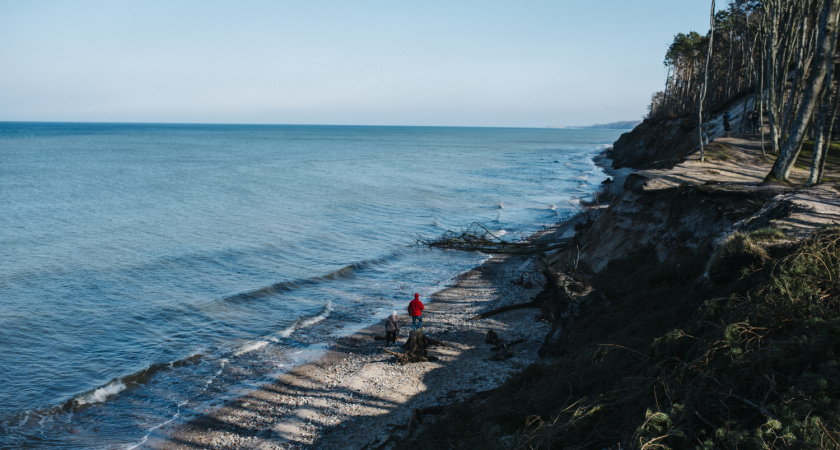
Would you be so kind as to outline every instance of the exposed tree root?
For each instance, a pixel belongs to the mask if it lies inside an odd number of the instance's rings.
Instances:
[[[386,349],[382,349],[387,353],[396,356],[399,364],[404,365],[410,363],[436,361],[440,358],[428,354],[427,348],[431,346],[445,346],[445,343],[425,336],[422,329],[411,332],[408,340],[404,346],[406,352],[400,353],[394,352]]]

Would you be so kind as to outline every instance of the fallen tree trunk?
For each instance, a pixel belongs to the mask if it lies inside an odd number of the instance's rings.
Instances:
[[[527,308],[539,308],[540,304],[535,300],[531,300],[533,301],[527,302],[514,304],[501,307],[476,315],[468,320],[477,320],[486,318],[503,312],[520,309]]]
[[[442,248],[469,251],[478,251],[486,253],[523,254],[529,254],[547,252],[568,246],[573,238],[564,238],[553,240],[514,242],[505,241],[480,224],[474,221],[467,230],[459,233],[449,231],[439,238],[435,239],[417,238],[416,242],[418,246],[427,246],[431,248]]]

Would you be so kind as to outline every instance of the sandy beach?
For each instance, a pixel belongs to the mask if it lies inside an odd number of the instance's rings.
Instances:
[[[400,351],[410,329],[410,318],[399,310],[401,329],[397,346],[388,347],[374,336],[384,336],[384,320],[349,336],[341,338],[319,360],[296,367],[259,389],[171,429],[162,428],[158,436],[152,436],[146,447],[167,449],[218,448],[290,449],[301,448],[379,448],[409,432],[409,421],[416,410],[446,404],[498,387],[508,375],[540,360],[537,354],[549,325],[540,319],[537,309],[519,309],[479,320],[468,320],[477,314],[506,305],[530,300],[541,290],[538,283],[514,284],[526,271],[539,281],[543,277],[534,271],[535,256],[497,256],[458,277],[451,285],[433,295],[424,312],[424,330],[427,336],[444,342],[446,346],[434,347],[429,354],[439,357],[438,361],[399,365],[394,356],[384,350]],[[484,341],[490,329],[505,341],[525,340],[513,346],[514,357],[495,361],[492,346]],[[567,236],[573,233],[574,219],[540,233],[541,238]]]

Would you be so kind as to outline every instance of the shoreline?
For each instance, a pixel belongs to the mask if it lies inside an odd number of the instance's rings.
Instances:
[[[508,376],[542,360],[537,353],[549,328],[548,322],[538,320],[539,311],[532,309],[515,310],[477,321],[467,320],[476,314],[506,305],[530,300],[542,288],[537,284],[527,287],[514,284],[526,271],[532,271],[536,255],[493,255],[485,262],[460,275],[449,285],[432,295],[424,312],[424,330],[428,336],[447,343],[445,347],[433,347],[429,353],[441,358],[437,361],[398,365],[394,356],[385,352],[384,342],[373,339],[384,334],[384,320],[337,339],[321,357],[293,368],[255,390],[185,422],[177,422],[154,431],[140,447],[165,449],[220,448],[285,449],[296,448],[361,448],[376,442],[383,444],[405,433],[407,424],[416,409],[451,403],[500,386]],[[512,348],[514,357],[501,361],[492,361],[491,346],[483,340],[490,329],[505,341],[526,340]],[[576,214],[566,220],[534,234],[531,238],[572,235],[581,214]],[[401,329],[397,346],[404,342],[410,329],[410,319],[399,311]]]
[[[308,448],[382,448],[394,439],[403,438],[408,424],[417,409],[450,404],[499,387],[508,376],[544,359],[537,354],[550,327],[547,321],[539,320],[539,311],[533,308],[519,309],[476,321],[467,320],[477,314],[507,305],[531,300],[542,288],[534,282],[531,287],[511,283],[521,279],[524,272],[533,272],[536,255],[493,255],[481,264],[459,275],[447,286],[431,295],[424,311],[424,330],[428,336],[445,343],[446,347],[432,347],[429,353],[438,357],[438,361],[398,365],[395,356],[386,353],[384,342],[373,338],[384,335],[384,318],[338,339],[321,355],[290,370],[256,389],[185,421],[176,421],[158,428],[138,447],[174,450],[201,448],[293,449]],[[632,169],[613,169],[605,151],[593,156],[593,163],[613,182],[594,186],[593,199],[605,192],[615,195]],[[574,236],[576,224],[586,219],[581,211],[532,235],[527,239]],[[514,356],[503,361],[491,361],[493,353],[484,338],[491,329],[504,341],[525,340],[512,348]],[[398,352],[410,332],[411,318],[398,310],[400,329],[396,346],[388,349]]]

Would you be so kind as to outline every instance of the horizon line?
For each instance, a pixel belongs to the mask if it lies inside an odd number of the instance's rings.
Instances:
[[[603,123],[584,125],[554,125],[532,126],[499,126],[477,125],[393,125],[371,124],[338,124],[316,123],[240,123],[218,122],[151,122],[129,121],[77,121],[55,120],[4,120],[0,119],[0,123],[39,123],[70,124],[101,124],[144,125],[207,125],[230,126],[327,126],[350,127],[380,127],[423,128],[501,128],[524,129],[573,129],[590,128],[606,124]],[[633,121],[617,121],[606,123],[629,122]]]

